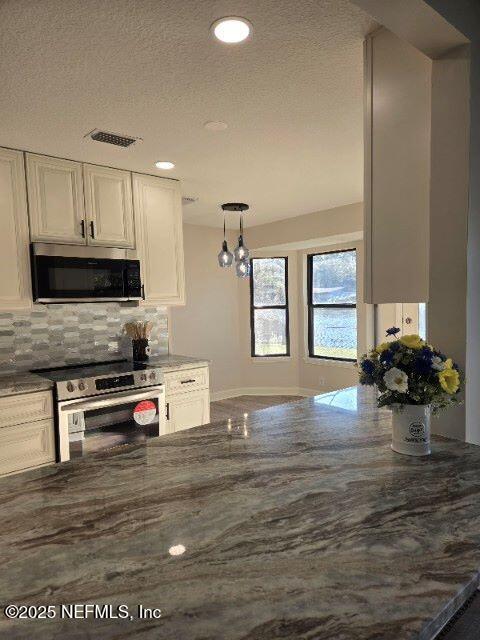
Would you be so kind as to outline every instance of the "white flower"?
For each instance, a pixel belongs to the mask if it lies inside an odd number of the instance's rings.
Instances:
[[[434,356],[432,359],[432,368],[437,371],[441,371],[445,369],[445,362],[438,356]]]
[[[393,367],[387,371],[384,375],[384,381],[388,389],[392,391],[396,391],[400,393],[406,393],[408,389],[408,378],[407,374],[403,371],[395,367]]]

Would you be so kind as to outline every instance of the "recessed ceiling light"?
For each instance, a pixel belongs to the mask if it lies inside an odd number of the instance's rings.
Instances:
[[[154,164],[158,169],[165,170],[172,170],[175,166],[174,162],[168,161],[158,161]]]
[[[240,17],[231,16],[222,18],[215,21],[212,26],[211,29],[215,37],[219,40],[225,43],[232,44],[238,43],[244,41],[250,34],[252,30],[252,24],[247,20]]]
[[[211,131],[222,131],[227,129],[228,128],[228,124],[224,122],[220,121],[209,121],[204,124],[204,128]]]

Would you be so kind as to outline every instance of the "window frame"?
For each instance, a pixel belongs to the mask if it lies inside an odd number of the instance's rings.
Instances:
[[[288,260],[288,256],[264,256],[250,258],[250,322],[251,344],[251,357],[264,359],[267,358],[283,358],[290,357],[290,334],[289,311],[289,290],[288,281],[289,277]],[[284,259],[285,267],[284,271],[285,275],[284,281],[285,293],[285,305],[254,306],[254,262],[260,260],[272,260],[275,259]],[[255,309],[265,310],[272,309],[285,309],[286,329],[286,352],[275,354],[255,354]]]
[[[353,303],[313,303],[313,258],[318,255],[323,255],[344,253],[351,252],[355,253],[356,274],[357,273],[358,257],[357,247],[317,252],[311,254],[307,254],[307,341],[308,357],[317,360],[321,360],[335,362],[354,363],[358,361],[358,299]],[[314,354],[314,310],[317,308],[326,308],[355,309],[357,320],[357,337],[356,341],[357,357],[353,358],[347,358],[319,355]],[[356,293],[358,296],[358,288],[356,285]],[[359,282],[357,277],[356,284]]]

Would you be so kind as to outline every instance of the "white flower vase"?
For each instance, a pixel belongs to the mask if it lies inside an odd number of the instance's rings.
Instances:
[[[392,422],[393,430],[391,447],[393,451],[406,455],[417,456],[423,456],[430,455],[431,451],[430,444],[430,405],[407,405],[396,405],[392,406]]]

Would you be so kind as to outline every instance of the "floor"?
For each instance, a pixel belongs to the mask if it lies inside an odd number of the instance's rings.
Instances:
[[[444,632],[439,635],[437,640],[478,640],[480,637],[480,598],[478,590],[468,603],[462,608],[458,614],[445,629]]]
[[[211,422],[221,421],[230,418],[242,418],[244,413],[248,413],[253,411],[291,402],[302,399],[300,396],[290,396],[285,395],[277,396],[252,396],[247,395],[213,402],[210,405],[210,418]]]

